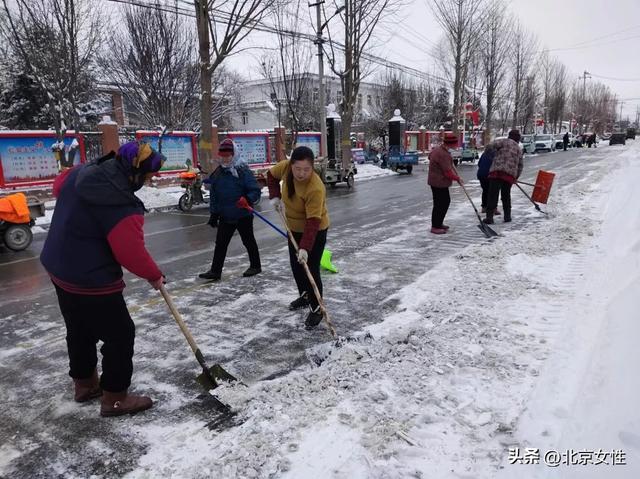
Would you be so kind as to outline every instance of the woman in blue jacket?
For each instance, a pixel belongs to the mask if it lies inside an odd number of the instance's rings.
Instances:
[[[477,177],[480,183],[482,189],[481,210],[482,213],[486,213],[486,208],[488,203],[489,187],[490,182],[488,177],[493,160],[496,154],[495,148],[490,144],[485,147],[485,148],[478,162],[478,166]],[[496,208],[493,215],[501,215],[500,211]]]
[[[220,280],[229,243],[235,231],[238,231],[249,256],[250,266],[243,274],[244,278],[261,273],[261,265],[259,253],[253,230],[253,214],[246,209],[239,208],[235,205],[243,195],[251,206],[259,202],[261,190],[253,174],[247,166],[238,162],[234,155],[235,149],[233,141],[226,138],[219,146],[218,153],[221,165],[212,173],[208,181],[211,187],[210,193],[210,218],[208,224],[217,230],[213,260],[210,270],[199,275],[200,278],[215,281]]]

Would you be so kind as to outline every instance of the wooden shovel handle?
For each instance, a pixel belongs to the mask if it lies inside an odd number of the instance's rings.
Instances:
[[[160,291],[172,314],[175,320],[179,326],[183,334],[187,340],[193,352],[197,353],[199,350],[195,341],[190,331],[184,322],[171,297],[164,286],[165,285],[160,285]]]

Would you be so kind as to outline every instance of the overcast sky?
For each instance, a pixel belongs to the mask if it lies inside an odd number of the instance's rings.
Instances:
[[[547,48],[571,70],[571,79],[576,79],[586,70],[596,79],[606,84],[621,98],[626,99],[623,113],[635,119],[636,107],[640,106],[640,62],[638,56],[640,41],[640,0],[510,0],[507,7],[519,17],[526,27],[537,34],[543,48]],[[376,53],[390,60],[433,73],[435,60],[429,55],[442,32],[425,0],[409,0],[401,15],[401,20],[388,17],[380,33]],[[239,55],[230,62],[230,66],[253,78],[258,78],[256,51]],[[255,35],[251,42],[262,45],[273,43],[266,39]],[[633,81],[619,81],[595,77],[599,76]],[[310,21],[299,29],[310,29]]]

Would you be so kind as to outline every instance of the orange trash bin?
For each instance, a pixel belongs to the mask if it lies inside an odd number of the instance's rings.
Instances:
[[[538,203],[547,204],[548,199],[553,182],[554,181],[555,173],[547,172],[539,169],[532,196],[532,200]]]

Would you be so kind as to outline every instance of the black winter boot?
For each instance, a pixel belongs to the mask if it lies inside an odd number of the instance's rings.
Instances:
[[[213,281],[218,281],[222,278],[220,273],[216,273],[212,271],[210,271],[203,273],[199,274],[199,278],[208,280]]]
[[[258,274],[261,273],[261,268],[256,268],[250,267],[243,273],[243,277],[250,277]]]
[[[322,314],[320,310],[320,306],[317,306],[315,309],[311,309],[305,321],[305,329],[310,330],[314,328],[321,322],[322,318]]]
[[[494,211],[491,211],[487,210],[486,214],[486,218],[481,221],[486,224],[494,224],[493,215],[494,217]]]
[[[306,292],[303,292],[301,296],[289,304],[289,309],[293,311],[294,310],[301,309],[306,307],[309,305],[308,296]]]
[[[512,222],[511,211],[510,209],[506,209],[504,211],[504,215],[503,220],[505,223]]]

